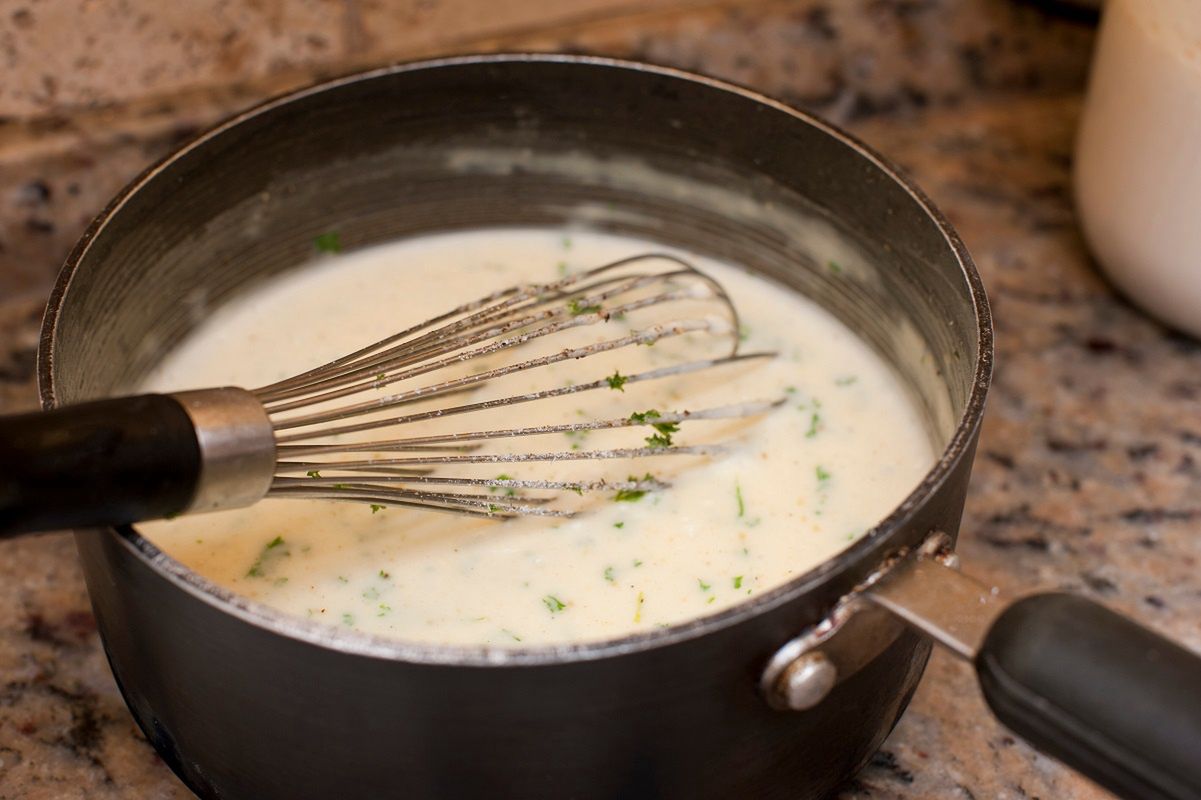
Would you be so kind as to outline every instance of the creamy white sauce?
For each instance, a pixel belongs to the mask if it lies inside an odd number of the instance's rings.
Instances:
[[[748,400],[786,398],[784,405],[750,422],[687,422],[677,443],[732,442],[732,449],[717,456],[517,465],[502,470],[516,478],[625,478],[650,472],[672,486],[634,501],[616,501],[612,492],[589,497],[580,516],[567,520],[529,518],[513,521],[473,520],[438,512],[311,501],[267,500],[251,508],[141,525],[140,530],[171,556],[226,587],[289,613],[404,640],[513,646],[610,638],[715,613],[799,575],[840,551],[888,513],[917,483],[935,458],[917,412],[893,372],[847,328],[806,298],[727,265],[682,254],[725,285],[743,318],[744,351],[775,350],[779,357],[691,378],[572,396],[565,402],[514,407],[489,418],[487,427],[616,417],[650,408],[683,410]],[[144,384],[159,391],[225,385],[258,386],[310,368],[489,291],[524,282],[541,281],[661,246],[592,232],[506,229],[424,237],[319,260],[222,306]],[[671,356],[661,345],[623,349],[606,362],[582,361],[520,380],[530,388],[653,367]],[[635,428],[545,441],[521,440],[519,450],[638,446],[648,430]],[[443,422],[442,430],[479,430],[484,424],[463,418]],[[469,473],[491,478],[503,471],[488,465]]]

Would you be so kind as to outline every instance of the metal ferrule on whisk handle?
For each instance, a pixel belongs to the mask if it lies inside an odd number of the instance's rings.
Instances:
[[[258,389],[222,388],[96,401],[43,413],[0,418],[0,533],[112,524],[251,505],[266,496],[416,507],[484,517],[572,515],[550,503],[560,496],[600,491],[654,491],[667,484],[649,476],[624,481],[524,479],[459,472],[471,465],[713,455],[725,446],[719,443],[679,444],[666,435],[643,446],[564,450],[541,446],[515,452],[497,445],[510,440],[644,426],[668,433],[694,421],[736,419],[764,413],[782,401],[758,400],[711,408],[658,412],[650,419],[633,408],[613,418],[557,422],[432,432],[427,423],[615,387],[612,375],[481,397],[479,391],[521,374],[678,337],[698,337],[718,352],[673,361],[620,377],[621,385],[658,381],[768,357],[773,353],[738,354],[739,325],[736,311],[721,285],[676,256],[644,253],[549,283],[512,287],[461,306],[307,372]],[[573,331],[651,313],[648,323],[584,341],[570,339]]]
[[[235,386],[173,393],[169,395],[183,407],[194,427],[199,453],[199,470],[194,495],[183,513],[201,512],[249,506],[265,497],[272,485],[277,461],[274,428],[263,404],[249,391]]]

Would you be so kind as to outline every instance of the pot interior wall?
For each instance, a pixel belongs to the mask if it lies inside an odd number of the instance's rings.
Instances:
[[[412,234],[482,226],[579,224],[651,239],[745,265],[818,300],[859,332],[896,367],[925,409],[932,437],[940,449],[949,440],[970,393],[977,351],[977,328],[967,280],[944,234],[915,199],[880,167],[817,125],[797,125],[791,114],[703,82],[685,82],[648,72],[581,64],[514,61],[394,73],[326,89],[250,117],[215,140],[196,145],[132,196],[91,242],[63,300],[52,363],[54,400],[64,403],[132,388],[155,362],[219,303],[243,288],[316,257],[314,237],[335,230],[347,250]],[[415,292],[435,277],[415,270],[396,279],[411,281]]]

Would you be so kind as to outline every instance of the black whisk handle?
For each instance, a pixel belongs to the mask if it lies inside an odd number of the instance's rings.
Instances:
[[[188,508],[196,492],[201,470],[201,451],[192,419],[178,400],[169,395],[145,395],[87,402],[50,411],[0,417],[0,538],[28,532],[120,524],[172,516]]]

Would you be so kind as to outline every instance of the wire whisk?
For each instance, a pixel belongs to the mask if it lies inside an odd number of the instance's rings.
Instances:
[[[622,465],[663,458],[701,458],[722,452],[730,442],[684,443],[674,438],[704,421],[741,420],[766,413],[783,400],[756,400],[699,408],[681,408],[688,398],[676,388],[715,384],[708,374],[774,356],[770,352],[739,353],[739,318],[723,286],[675,255],[647,252],[549,282],[510,287],[446,312],[300,375],[250,391],[231,387],[99,400],[50,411],[0,419],[0,533],[114,524],[250,505],[266,497],[342,501],[437,510],[481,517],[570,516],[599,491],[631,498],[666,488],[668,482],[646,470]],[[654,386],[666,387],[674,409],[634,404]],[[613,461],[628,478],[575,474],[580,467]],[[597,439],[630,437],[634,440],[588,449],[582,442],[595,433]],[[553,435],[570,438],[570,448],[555,447]],[[521,479],[497,470],[521,466]],[[589,403],[601,406],[599,415],[577,407]]]
[[[650,253],[629,257],[549,283],[512,287],[459,307],[305,373],[252,391],[268,412],[276,433],[278,464],[268,496],[351,501],[384,505],[417,506],[484,516],[571,515],[572,511],[546,506],[556,493],[610,491],[645,492],[664,488],[665,482],[649,477],[629,481],[518,479],[506,477],[469,477],[453,472],[464,465],[552,462],[716,454],[723,444],[676,444],[670,436],[692,421],[742,418],[766,412],[779,401],[757,401],[686,411],[636,411],[610,418],[420,435],[423,423],[591,392],[668,379],[774,355],[766,352],[740,354],[738,313],[721,285],[683,259],[670,254]],[[628,375],[601,375],[577,383],[416,410],[411,407],[480,390],[499,379],[684,336],[707,338],[713,357],[678,360]],[[497,441],[636,427],[655,430],[641,446],[583,450],[541,449],[528,452],[497,451],[488,447]],[[587,343],[558,343],[567,336],[600,325],[603,336]],[[609,332],[613,320],[627,320],[653,311],[648,324]],[[510,357],[510,362],[491,367],[491,357]],[[351,435],[372,432],[366,441]],[[540,344],[543,352],[526,353]]]

